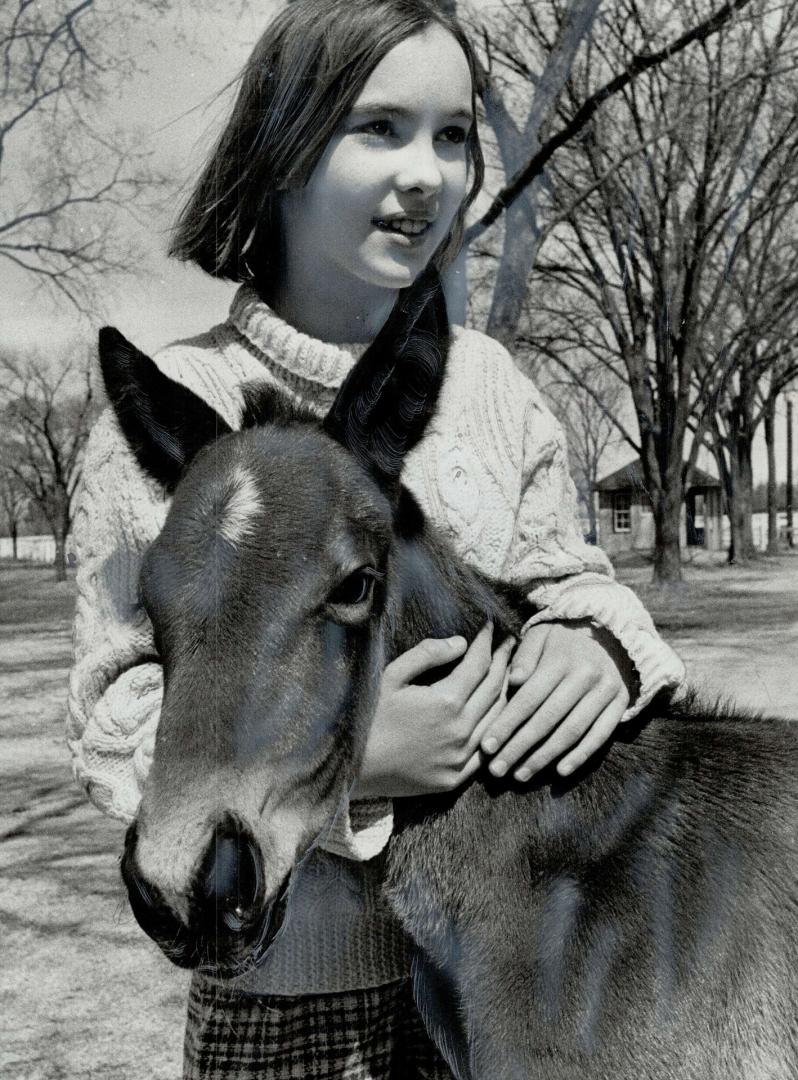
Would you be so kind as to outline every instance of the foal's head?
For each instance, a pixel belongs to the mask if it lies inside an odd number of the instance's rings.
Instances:
[[[279,926],[290,871],[328,827],[355,778],[365,744],[397,601],[396,531],[407,530],[407,496],[398,484],[402,459],[423,433],[443,377],[447,340],[446,310],[436,280],[405,294],[379,337],[350,374],[323,423],[295,409],[272,391],[248,391],[241,430],[233,431],[207,404],[160,373],[154,363],[112,330],[101,331],[101,361],[106,385],[124,434],[142,466],[174,495],[164,527],[143,561],[141,592],[164,668],[164,696],[152,768],[136,821],[128,833],[122,868],[135,914],[143,927],[176,963],[234,973],[264,952]]]

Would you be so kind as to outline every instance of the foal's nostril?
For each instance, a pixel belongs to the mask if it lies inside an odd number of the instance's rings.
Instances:
[[[146,881],[140,870],[136,858],[137,832],[135,824],[128,829],[125,841],[125,848],[121,863],[121,873],[127,889],[132,912],[142,929],[156,941],[173,962],[182,967],[196,967],[200,959],[183,923],[168,906],[157,887]]]
[[[234,933],[240,932],[247,921],[249,915],[258,904],[262,891],[263,877],[259,853],[254,840],[246,830],[231,821],[226,821],[217,829],[206,856],[200,878],[200,887],[205,908],[211,908],[220,927]]]

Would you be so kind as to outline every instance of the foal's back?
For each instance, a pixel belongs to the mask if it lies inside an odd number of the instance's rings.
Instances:
[[[797,882],[798,764],[796,731],[789,722],[706,714],[691,706],[640,723],[617,740],[591,769],[569,782],[544,782],[523,793],[475,783],[458,798],[408,802],[400,813],[401,830],[390,852],[389,894],[401,919],[424,953],[417,970],[418,997],[429,1024],[449,1050],[460,1076],[492,1080],[644,1080],[787,1080],[798,1075],[798,886]]]

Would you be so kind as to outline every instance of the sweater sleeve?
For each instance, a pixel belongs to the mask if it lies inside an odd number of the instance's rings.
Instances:
[[[73,532],[78,561],[76,609],[73,630],[74,661],[70,679],[67,734],[75,775],[97,808],[128,823],[135,816],[151,764],[163,693],[162,667],[155,647],[152,626],[139,598],[138,581],[144,553],[163,525],[168,504],[158,487],[145,476],[134,459],[109,409],[97,421],[88,442]],[[381,851],[390,833],[390,802],[381,800],[346,803],[320,845],[335,854],[361,862]]]
[[[569,473],[566,445],[563,430],[526,379],[528,400],[524,419],[522,489],[511,546],[502,576],[527,591],[528,599],[538,610],[522,629],[538,623],[587,619],[611,632],[625,650],[634,665],[639,680],[639,692],[623,716],[626,720],[636,715],[661,689],[678,687],[684,679],[684,665],[672,649],[660,637],[648,612],[632,590],[614,581],[614,571],[604,552],[583,539],[576,514],[576,490]]]
[[[75,775],[99,809],[127,822],[135,815],[151,760],[162,695],[162,671],[153,640],[151,625],[138,597],[138,580],[143,554],[160,529],[166,512],[164,500],[138,467],[121,434],[111,411],[107,409],[95,424],[87,444],[82,481],[73,528],[78,567],[76,577],[77,595],[73,632],[74,661],[70,679],[67,727],[67,742],[72,755]]]

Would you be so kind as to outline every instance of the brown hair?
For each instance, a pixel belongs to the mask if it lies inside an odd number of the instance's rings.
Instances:
[[[177,222],[169,254],[196,263],[210,275],[235,281],[254,280],[266,295],[283,260],[277,205],[281,191],[302,186],[312,173],[333,133],[344,119],[372,71],[396,44],[436,23],[454,35],[464,52],[472,74],[472,108],[481,89],[480,66],[460,24],[432,0],[296,0],[277,15],[260,38],[244,68],[232,114]],[[483,183],[484,163],[474,120],[466,144],[474,180],[449,233],[432,260],[441,270],[454,258],[461,245],[465,215]]]

